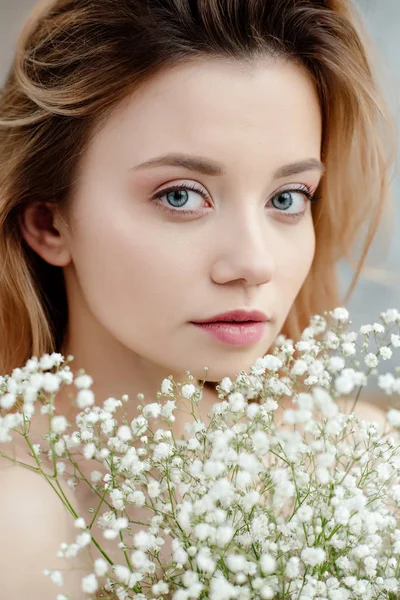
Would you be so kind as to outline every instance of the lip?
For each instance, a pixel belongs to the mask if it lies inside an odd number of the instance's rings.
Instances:
[[[263,311],[259,310],[255,310],[235,309],[237,310],[230,311],[212,316],[212,317],[201,320],[192,321],[192,323],[197,324],[201,324],[230,321],[231,322],[239,322],[241,323],[249,321],[258,322],[265,322],[271,320]]]
[[[192,323],[222,343],[237,346],[246,346],[260,341],[264,335],[267,322],[271,320],[263,311],[257,310],[251,310],[237,309],[237,310],[221,313],[210,318],[193,322]]]

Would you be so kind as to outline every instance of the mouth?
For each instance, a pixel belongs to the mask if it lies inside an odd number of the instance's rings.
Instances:
[[[265,322],[271,320],[270,316],[267,315],[264,311],[256,309],[249,310],[240,308],[238,309],[232,310],[214,315],[208,318],[201,319],[194,321],[197,323],[228,322],[233,323],[256,322]]]
[[[192,322],[192,324],[199,328],[216,340],[224,344],[239,346],[246,346],[260,341],[264,336],[267,325],[272,319],[263,310],[255,308],[250,309],[244,308],[235,308],[237,309],[222,312],[206,318]]]
[[[263,321],[219,321],[199,323],[192,324],[201,329],[213,338],[222,343],[233,346],[247,346],[259,342],[263,337],[265,333],[267,322]]]

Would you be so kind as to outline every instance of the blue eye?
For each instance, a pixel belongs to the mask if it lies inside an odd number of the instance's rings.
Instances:
[[[292,192],[286,191],[285,191],[272,198],[272,200],[271,201],[275,208],[287,211],[293,204],[293,201]],[[275,199],[278,199],[278,202],[274,203]]]
[[[302,188],[299,190],[285,190],[276,195],[271,199],[271,203],[278,211],[282,213],[285,218],[297,219],[301,217],[305,211],[305,206],[306,202],[315,199],[309,191]]]
[[[184,189],[179,190],[171,191],[170,191],[165,194],[167,198],[167,201],[171,203],[175,208],[184,206],[187,203],[189,195],[188,191]]]
[[[202,209],[193,209],[178,210],[182,207],[187,205],[190,199],[189,191],[195,192],[200,196],[207,199],[209,198],[204,189],[194,184],[176,184],[160,191],[153,196],[153,200],[157,200],[159,208],[168,212],[176,213],[186,215],[192,215],[203,214],[204,210]],[[168,203],[171,208],[166,207],[164,203]],[[160,201],[165,197],[166,201],[162,202]]]
[[[170,213],[186,216],[194,216],[204,214],[204,208],[200,207],[180,210],[190,203],[191,196],[190,191],[196,192],[203,199],[210,200],[209,195],[205,192],[203,188],[195,184],[182,183],[173,185],[158,192],[153,196],[152,200],[157,200],[157,204],[160,209]],[[296,209],[300,200],[300,205],[304,205],[305,201],[315,201],[319,198],[306,187],[300,186],[301,187],[284,190],[273,196],[270,202],[277,212],[289,220],[300,219],[305,212],[305,208]],[[294,206],[294,210],[290,209]]]

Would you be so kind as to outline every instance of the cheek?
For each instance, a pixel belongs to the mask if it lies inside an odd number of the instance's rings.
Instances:
[[[82,222],[77,236],[73,254],[74,267],[84,297],[91,310],[103,324],[110,328],[114,327],[118,320],[134,322],[145,317],[161,315],[166,323],[177,318],[177,298],[181,297],[195,275],[192,268],[193,262],[188,256],[188,250],[176,243],[176,238],[161,231],[150,224],[137,219],[128,219],[124,214],[120,219],[116,213],[107,218],[101,217]]]
[[[312,219],[310,214],[310,218],[294,233],[292,237],[287,236],[285,243],[282,244],[282,250],[277,257],[275,262],[276,266],[276,279],[278,290],[284,297],[285,305],[290,307],[301,288],[310,270],[313,260],[315,252],[315,234]]]

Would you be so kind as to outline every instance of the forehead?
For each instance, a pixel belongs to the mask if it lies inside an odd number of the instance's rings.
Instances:
[[[220,59],[197,61],[166,70],[156,75],[120,103],[98,134],[96,142],[99,147],[116,144],[126,152],[134,152],[138,160],[145,160],[156,153],[183,151],[214,154],[220,153],[253,156],[257,153],[278,161],[302,158],[319,154],[322,129],[321,114],[317,92],[310,76],[304,67],[293,62],[260,58],[251,65]]]

